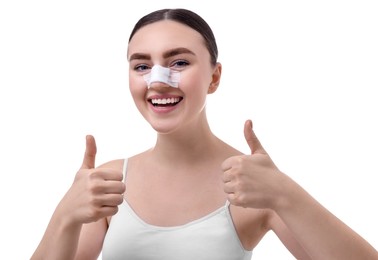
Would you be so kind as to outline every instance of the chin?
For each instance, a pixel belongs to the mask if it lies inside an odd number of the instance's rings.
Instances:
[[[152,127],[157,133],[162,135],[166,135],[174,133],[176,129],[171,128],[167,127],[157,126],[152,126]]]
[[[159,134],[171,134],[175,132],[179,129],[179,124],[172,122],[150,122],[151,127]]]

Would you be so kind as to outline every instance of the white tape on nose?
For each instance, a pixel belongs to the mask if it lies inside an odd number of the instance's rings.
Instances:
[[[161,82],[175,88],[178,88],[178,84],[180,80],[180,72],[158,65],[154,65],[149,73],[144,75],[143,77],[144,79],[147,83],[148,88],[150,88],[152,83],[155,82]]]

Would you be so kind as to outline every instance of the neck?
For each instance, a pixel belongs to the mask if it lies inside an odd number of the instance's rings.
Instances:
[[[211,131],[206,118],[200,122],[188,124],[184,127],[185,129],[178,130],[173,133],[165,134],[158,133],[156,145],[152,151],[156,157],[158,157],[160,161],[167,161],[171,163],[189,163],[198,162],[202,160],[207,160],[215,152],[216,148],[215,147],[221,142]]]

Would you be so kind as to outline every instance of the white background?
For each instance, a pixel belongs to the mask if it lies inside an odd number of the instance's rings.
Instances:
[[[182,7],[192,9],[205,18],[212,27],[217,38],[223,70],[222,82],[219,90],[208,98],[208,115],[213,131],[220,137],[242,151],[249,152],[243,136],[244,119],[253,118],[257,135],[280,169],[297,181],[324,205],[378,249],[377,181],[378,167],[378,103],[377,99],[378,75],[378,5],[376,1],[335,1],[182,1],[53,1],[9,1],[0,2],[0,187],[2,259],[28,259],[36,247],[56,205],[69,187],[81,162],[85,146],[85,134],[94,134],[98,145],[98,164],[114,159],[127,157],[154,145],[155,134],[138,113],[129,94],[126,56],[127,40],[134,23],[143,15],[153,10],[168,7]],[[254,259],[294,259],[272,233],[268,234],[254,251]]]

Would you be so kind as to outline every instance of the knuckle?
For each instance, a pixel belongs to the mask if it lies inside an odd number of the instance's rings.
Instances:
[[[120,192],[123,193],[126,191],[126,187],[125,183],[121,182],[120,187]]]
[[[123,179],[123,173],[122,172],[118,172],[117,176],[117,180],[122,181]]]
[[[122,194],[121,194],[117,196],[116,199],[116,204],[119,205],[123,203],[124,198]]]
[[[115,215],[118,211],[118,207],[112,207],[112,209],[110,211],[110,215]]]
[[[239,165],[243,164],[244,158],[243,156],[239,156],[237,157],[236,157],[235,161],[237,164],[238,165]]]
[[[101,191],[102,187],[101,189],[101,186],[98,181],[92,181],[88,183],[88,189],[91,194],[95,194]]]
[[[97,179],[99,176],[99,172],[95,169],[92,169],[88,170],[88,171],[87,175],[89,179],[94,180],[92,179]]]
[[[238,190],[240,192],[244,191],[244,187],[245,187],[244,183],[239,180],[238,180],[236,184],[235,185],[236,190]]]
[[[244,207],[246,203],[245,198],[245,196],[241,194],[240,195],[236,197],[236,202],[238,206],[242,206]]]
[[[98,206],[101,205],[101,200],[96,196],[92,196],[94,195],[90,196],[89,201],[90,206],[91,204],[91,210],[94,211],[95,211],[95,208],[96,210]]]
[[[97,207],[91,207],[88,212],[87,215],[87,220],[88,218],[89,222],[93,222],[97,220],[98,220],[101,215],[100,209]]]

